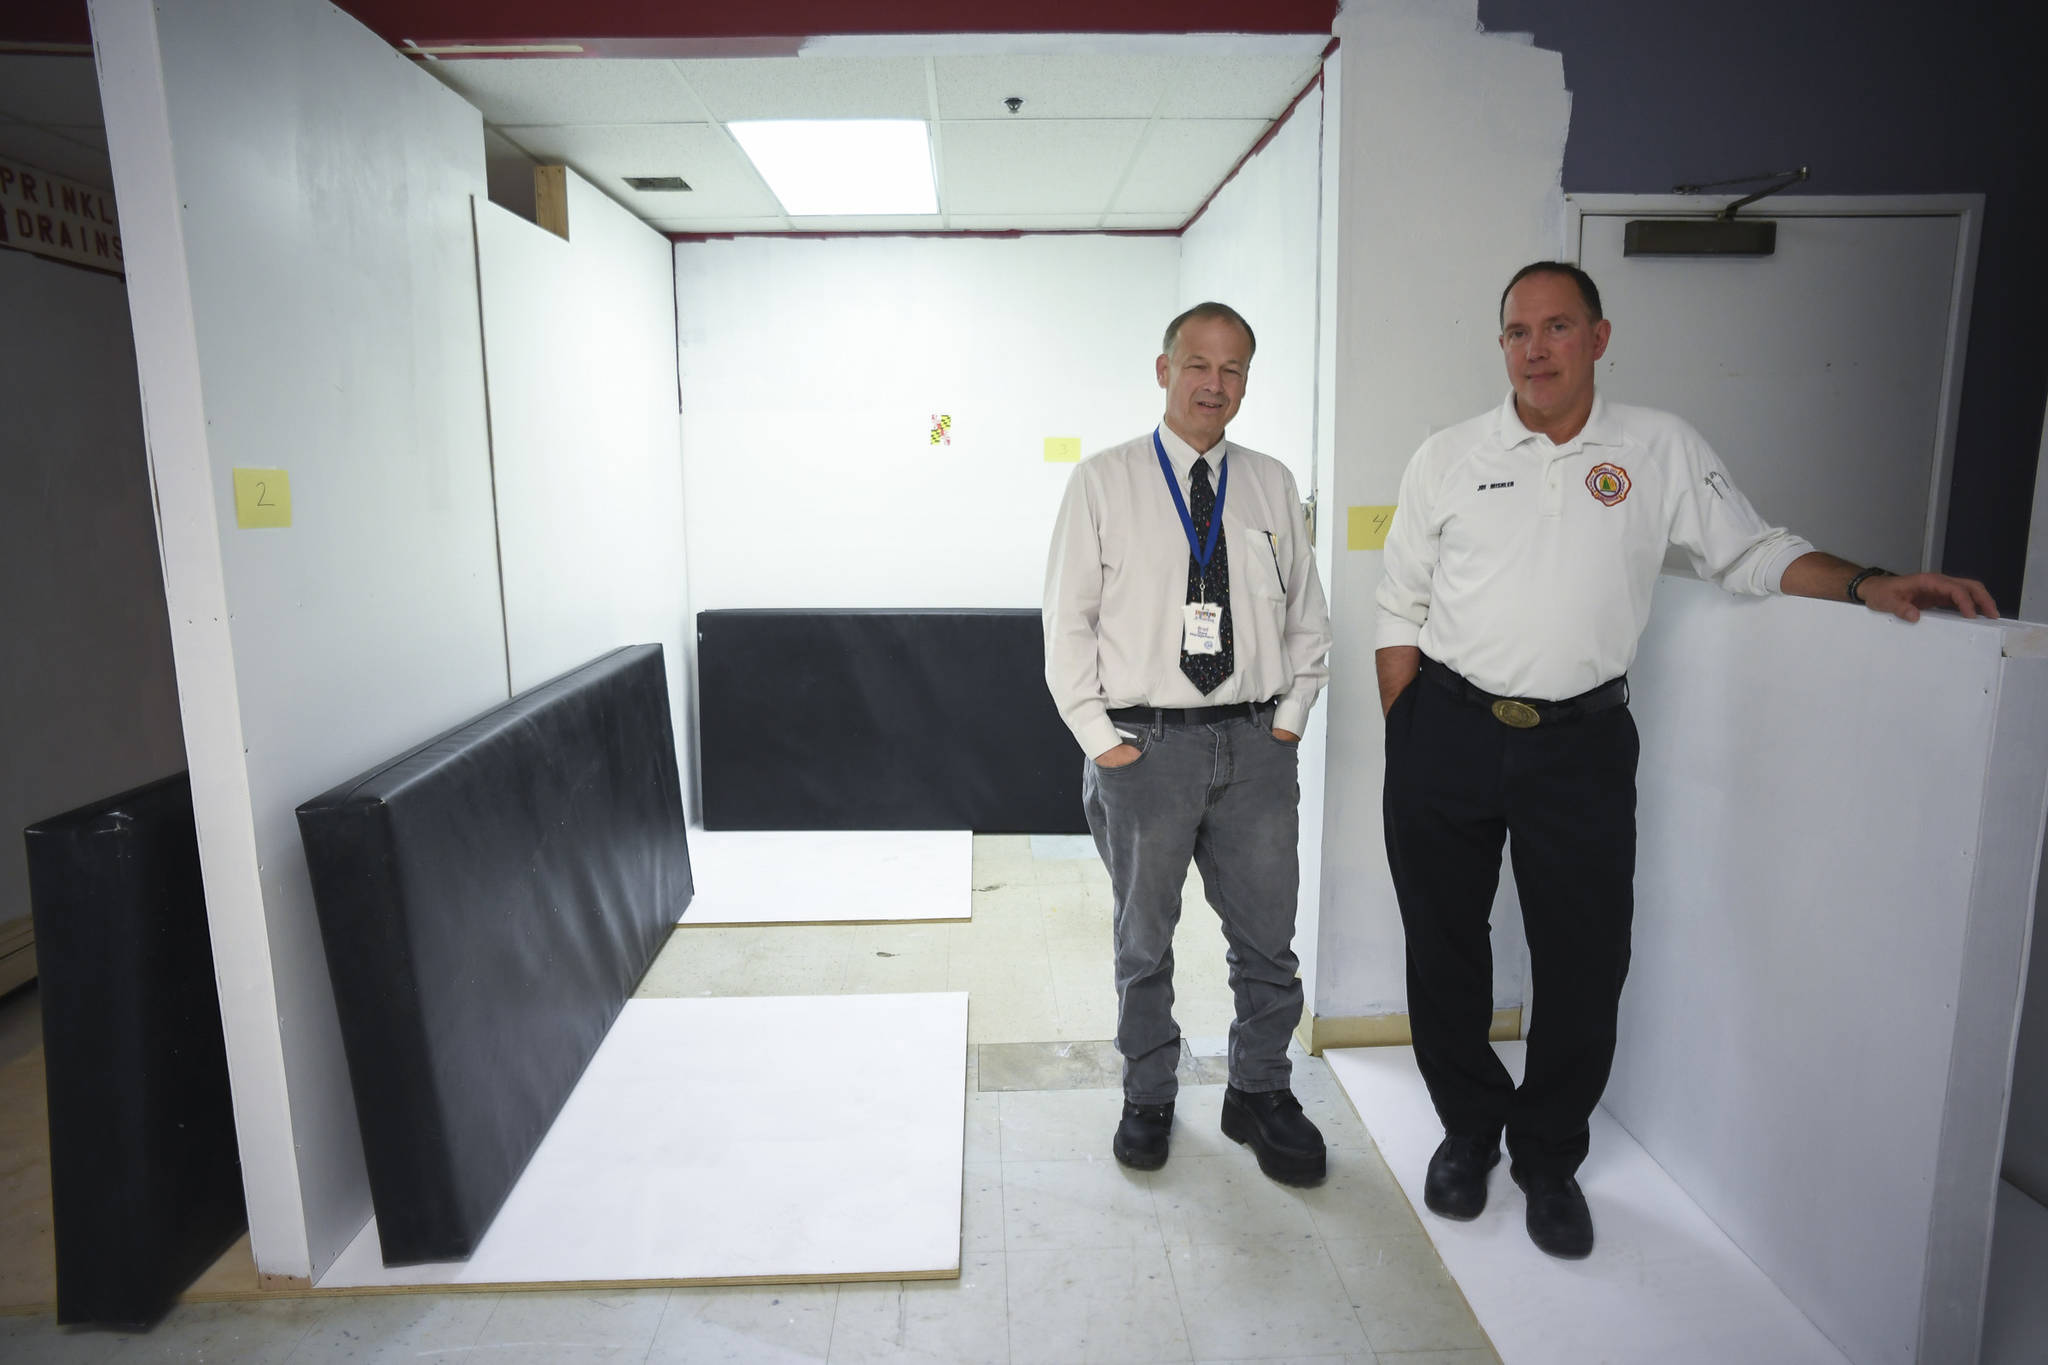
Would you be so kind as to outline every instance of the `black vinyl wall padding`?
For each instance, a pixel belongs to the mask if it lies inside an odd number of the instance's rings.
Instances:
[[[699,613],[697,663],[703,820],[706,830],[965,829],[988,833],[1084,833],[1087,829],[1081,801],[1082,756],[1044,686],[1041,612],[1024,610],[718,610]]]
[[[248,1226],[189,781],[183,773],[28,827],[25,840],[38,963],[49,1116],[51,1181],[59,1323],[135,1327],[153,1324]]]
[[[384,1261],[390,1266],[469,1257],[693,893],[661,646],[623,648],[534,689],[297,809],[356,1103]]]

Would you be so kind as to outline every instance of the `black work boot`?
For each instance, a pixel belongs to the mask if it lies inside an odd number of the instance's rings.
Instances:
[[[1227,1137],[1253,1148],[1261,1170],[1271,1178],[1288,1185],[1309,1186],[1319,1184],[1326,1175],[1326,1148],[1319,1130],[1306,1117],[1299,1102],[1288,1089],[1264,1092],[1247,1092],[1227,1086],[1222,1109],[1222,1131]]]
[[[1425,1205],[1430,1211],[1448,1219],[1468,1222],[1483,1212],[1487,1198],[1487,1174],[1501,1160],[1498,1138],[1481,1138],[1447,1135],[1431,1157],[1427,1170],[1424,1189]]]
[[[1527,1197],[1526,1227],[1533,1244],[1551,1256],[1566,1259],[1583,1259],[1589,1255],[1594,1245],[1594,1229],[1587,1202],[1574,1176],[1525,1170],[1518,1165],[1511,1165],[1511,1176]]]
[[[1112,1143],[1113,1154],[1122,1165],[1138,1170],[1149,1171],[1160,1169],[1166,1162],[1174,1107],[1171,1102],[1161,1105],[1139,1105],[1126,1101]]]

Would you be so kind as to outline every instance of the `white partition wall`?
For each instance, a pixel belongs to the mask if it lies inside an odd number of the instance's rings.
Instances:
[[[1051,529],[1072,463],[1047,463],[1046,437],[1078,438],[1084,455],[1149,430],[1164,406],[1152,374],[1160,333],[1175,311],[1178,244],[1173,238],[1064,235],[992,240],[888,237],[687,242],[675,247],[690,569],[693,608],[1036,607]],[[953,419],[938,444],[930,439],[936,415]]]
[[[1336,261],[1334,481],[1322,490],[1324,533],[1343,546],[1347,507],[1393,505],[1406,462],[1426,436],[1498,403],[1506,390],[1493,311],[1501,283],[1521,264],[1559,252],[1563,201],[1559,183],[1570,103],[1559,55],[1480,32],[1474,0],[1385,0],[1345,7],[1336,22],[1344,68],[1337,204],[1343,226]],[[1323,895],[1313,1009],[1319,1018],[1346,1019],[1406,1012],[1402,930],[1385,859],[1381,817],[1384,735],[1375,682],[1372,596],[1380,574],[1380,552],[1337,548],[1329,583],[1336,640],[1326,704],[1329,744]],[[1506,890],[1495,917],[1496,1003],[1519,1004],[1527,971],[1517,915]]]
[[[302,1279],[321,1272],[370,1214],[354,1107],[293,810],[330,785],[506,697],[507,672],[493,525],[470,200],[486,192],[480,115],[342,12],[310,0],[154,6],[149,0],[93,0],[92,18],[124,237],[178,679],[256,1262],[264,1273]],[[293,519],[288,529],[239,530],[231,476],[236,466],[287,470]]]
[[[563,239],[504,208],[478,199],[475,205],[492,449],[511,691],[524,691],[624,643],[663,644],[681,772],[690,772],[686,667],[689,612],[682,530],[684,519],[675,378],[671,244],[570,171],[565,171],[569,238]]]
[[[2015,1028],[2048,786],[2048,631],[1931,615],[1914,626],[1831,602],[1735,599],[1696,581],[1666,577],[1631,680],[1642,743],[1634,955],[1607,1107],[1719,1225],[1850,1358],[1862,1363],[1975,1360]]]
[[[1231,426],[1230,438],[1286,462],[1305,500],[1331,482],[1334,457],[1330,438],[1331,346],[1326,325],[1335,318],[1337,114],[1340,56],[1325,62],[1322,83],[1306,92],[1288,118],[1222,188],[1180,239],[1178,306],[1184,308],[1212,298],[1238,308],[1253,326],[1259,342],[1244,406]],[[1327,697],[1314,713],[1301,749],[1299,850],[1301,882],[1294,943],[1306,992],[1314,1000],[1322,886],[1323,824],[1329,730]],[[1328,592],[1334,546],[1327,516],[1315,541],[1318,572]]]

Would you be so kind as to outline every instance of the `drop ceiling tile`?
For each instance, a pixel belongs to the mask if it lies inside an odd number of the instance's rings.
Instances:
[[[670,61],[626,59],[511,59],[439,61],[425,63],[425,68],[475,105],[489,123],[520,126],[574,124],[681,123],[709,121],[710,116]]]
[[[930,102],[923,58],[787,58],[682,60],[673,63],[715,117],[723,121],[780,118],[929,118]]]
[[[638,215],[650,219],[682,216],[752,217],[780,214],[780,205],[759,178],[745,156],[715,124],[691,123],[660,125],[507,126],[498,130],[543,164],[565,163]],[[624,176],[679,175],[693,187],[689,192],[638,192],[624,184]]]
[[[1265,120],[1167,120],[1153,123],[1111,208],[1117,213],[1193,213],[1269,125]]]
[[[98,84],[92,56],[53,56],[0,54],[0,111],[26,123],[103,126]]]
[[[1178,61],[1157,115],[1162,118],[1218,118],[1251,117],[1273,120],[1317,73],[1321,58],[1270,57],[1266,58],[1199,57]]]
[[[979,231],[1046,231],[1093,230],[1100,226],[1100,214],[1061,215],[1008,214],[1004,215],[956,215],[951,216],[951,225],[957,229]]]
[[[941,209],[950,215],[1029,214],[1066,215],[1104,212],[1146,124],[1135,120],[1016,121],[1002,122],[945,122],[941,127]]]
[[[1185,213],[1112,213],[1105,215],[1103,222],[1105,228],[1120,230],[1179,230],[1189,215]]]
[[[969,56],[936,58],[934,62],[940,117],[945,119],[1148,118],[1158,105],[1177,63],[1169,57],[1061,56]],[[1012,95],[1025,101],[1013,117],[1002,102]]]

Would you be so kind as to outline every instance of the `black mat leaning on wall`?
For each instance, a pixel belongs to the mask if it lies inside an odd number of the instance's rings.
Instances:
[[[28,827],[24,835],[37,946],[49,1115],[51,1181],[59,1323],[135,1327],[150,1325],[247,1227],[226,1059],[189,781],[182,773]]]
[[[648,644],[613,651],[307,803],[298,813],[358,1111],[383,1257],[389,1265],[463,1259],[473,1251],[649,964],[689,903],[693,891],[662,650]]]
[[[1046,691],[1040,611],[1024,610],[724,610],[699,613],[697,661],[704,827],[708,830],[816,830],[965,829],[985,833],[1086,833],[1080,787],[1083,758]]]

